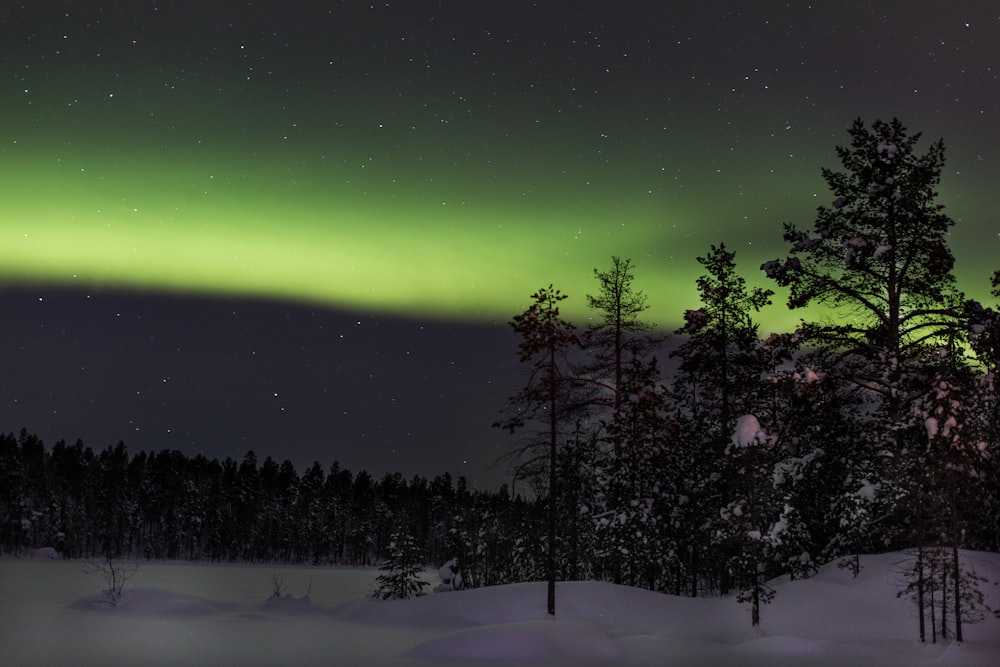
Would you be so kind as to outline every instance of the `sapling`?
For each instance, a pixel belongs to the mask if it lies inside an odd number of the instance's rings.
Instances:
[[[106,587],[103,592],[106,601],[116,607],[124,594],[125,584],[135,576],[139,568],[138,562],[131,563],[119,561],[109,555],[105,557],[103,561],[87,561],[83,567],[84,574],[100,574],[104,579]]]

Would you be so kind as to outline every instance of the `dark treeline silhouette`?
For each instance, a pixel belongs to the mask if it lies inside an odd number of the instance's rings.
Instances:
[[[544,532],[544,519],[533,502],[511,497],[505,486],[491,493],[469,489],[464,478],[456,480],[446,473],[431,480],[388,473],[378,481],[364,471],[354,474],[335,463],[326,470],[317,461],[300,475],[290,461],[259,460],[249,451],[241,461],[209,459],[200,454],[190,457],[177,450],[129,454],[123,442],[96,452],[79,440],[72,446],[61,440],[50,447],[23,429],[19,435],[0,435],[0,550],[19,555],[30,547],[53,546],[66,558],[95,557],[318,564],[376,565],[386,558],[393,534],[402,531],[412,537],[428,563],[440,563],[462,556],[466,585],[483,585],[535,576],[539,567],[533,546]]]

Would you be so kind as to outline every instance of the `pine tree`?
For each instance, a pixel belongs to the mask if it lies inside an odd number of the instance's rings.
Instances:
[[[857,388],[827,370],[825,349],[800,351],[801,336],[797,334],[774,334],[761,343],[761,353],[769,362],[760,413],[778,440],[780,450],[775,469],[775,483],[788,509],[788,529],[777,551],[783,562],[781,569],[795,576],[808,576],[818,563],[867,550],[869,522],[864,519],[871,506],[866,495],[858,492],[863,488],[870,477],[871,462],[864,457],[863,435],[867,426],[857,418],[862,414]],[[855,557],[852,565],[860,565]]]
[[[300,535],[301,543],[296,546],[300,553],[299,559],[314,565],[321,565],[327,563],[329,557],[324,538],[323,516],[329,510],[322,492],[325,480],[325,474],[319,462],[315,461],[302,476],[297,502],[296,515],[300,523]]]
[[[939,139],[922,155],[915,151],[920,134],[910,135],[899,120],[875,121],[869,130],[859,118],[848,131],[852,145],[836,148],[844,171],[822,170],[822,174],[835,198],[830,206],[819,206],[813,232],[802,231],[789,222],[784,225],[784,240],[790,244],[790,256],[783,261],[774,259],[761,266],[768,276],[790,290],[789,308],[820,305],[831,309],[830,317],[804,326],[811,342],[837,350],[844,363],[856,362],[847,376],[879,397],[891,448],[902,448],[902,433],[894,428],[902,422],[912,398],[906,377],[907,366],[927,340],[948,337],[957,329],[961,310],[952,272],[954,260],[946,241],[954,222],[942,212],[943,206],[934,202],[944,160],[944,144]]]
[[[624,369],[630,358],[644,358],[660,340],[652,333],[653,325],[639,318],[648,309],[646,295],[632,286],[634,279],[631,260],[611,256],[612,265],[608,271],[593,270],[600,287],[597,295],[587,295],[588,304],[599,319],[587,328],[588,348],[593,359],[592,366],[587,369],[587,375],[596,378],[610,389],[612,394],[610,405],[616,411],[621,404]],[[604,378],[611,378],[610,384]]]
[[[26,494],[29,483],[25,472],[17,439],[11,434],[0,434],[0,549],[4,552],[18,554],[26,542],[24,517],[22,511],[22,500]]]
[[[768,578],[785,573],[795,576],[808,576],[814,569],[813,559],[807,550],[810,540],[808,528],[797,508],[799,490],[815,457],[814,452],[804,456],[791,456],[776,435],[763,430],[756,416],[748,414],[739,418],[725,457],[724,474],[731,479],[730,500],[720,509],[715,535],[726,557],[730,573],[739,589],[738,601],[750,603],[752,624],[756,627],[760,624],[761,608],[773,599],[774,591],[767,583]]]
[[[944,161],[944,141],[935,141],[923,155],[915,149],[921,134],[910,135],[899,120],[875,121],[869,129],[859,118],[848,131],[852,144],[836,148],[843,171],[822,170],[834,198],[830,206],[820,206],[811,233],[786,223],[783,236],[790,245],[790,257],[769,261],[761,267],[769,277],[790,290],[788,307],[826,306],[830,316],[802,326],[811,346],[825,348],[835,360],[830,369],[869,395],[867,415],[858,415],[877,424],[873,435],[861,441],[863,448],[851,454],[856,475],[845,480],[858,491],[845,490],[838,513],[854,526],[852,536],[841,535],[857,546],[871,522],[892,516],[897,520],[880,528],[887,538],[881,547],[893,547],[893,537],[921,547],[927,544],[928,521],[924,511],[925,480],[935,477],[922,433],[924,427],[915,407],[926,390],[922,360],[933,345],[946,341],[956,345],[976,305],[961,304],[952,273],[954,259],[946,243],[953,222],[935,201]],[[987,351],[993,344],[986,335],[979,341]]]
[[[447,543],[448,553],[450,557],[445,566],[450,572],[449,590],[456,590],[466,587],[478,587],[478,574],[476,566],[477,556],[477,536],[470,530],[465,518],[458,507],[452,507],[453,518],[448,532]]]
[[[558,487],[557,472],[560,416],[566,400],[566,392],[572,387],[566,370],[572,367],[563,357],[571,348],[583,348],[583,341],[577,334],[574,326],[560,317],[559,303],[567,297],[550,285],[539,290],[531,296],[532,304],[522,313],[515,316],[509,325],[523,338],[519,345],[519,357],[522,362],[533,362],[527,385],[512,400],[515,411],[507,420],[493,424],[513,432],[524,425],[527,419],[537,419],[547,424],[547,435],[542,441],[535,440],[518,453],[533,453],[540,443],[549,452],[547,456],[528,458],[528,464],[534,464],[547,458],[548,525],[546,566],[548,614],[555,614],[557,493]]]

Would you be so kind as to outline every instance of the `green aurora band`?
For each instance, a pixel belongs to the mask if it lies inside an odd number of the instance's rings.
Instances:
[[[995,12],[932,5],[885,11],[883,29],[869,35],[870,7],[782,8],[643,3],[566,7],[543,3],[438,3],[433,11],[417,3],[242,3],[239,9],[178,4],[33,2],[0,9],[4,82],[0,90],[0,284],[247,296],[457,321],[502,321],[524,308],[533,290],[551,283],[569,296],[563,311],[579,324],[588,316],[585,295],[597,289],[592,270],[609,267],[611,254],[633,259],[637,286],[648,294],[649,319],[667,329],[679,326],[685,309],[698,307],[696,257],[724,241],[750,284],[771,286],[757,267],[787,253],[781,223],[810,227],[818,205],[830,203],[820,168],[838,168],[835,150],[853,119],[899,116],[911,131],[945,140],[949,153],[939,199],[957,224],[951,239],[959,285],[970,296],[987,300],[1000,234],[995,213]],[[781,293],[760,320],[762,332],[792,328],[804,313],[787,311]]]
[[[819,203],[826,203],[820,166],[837,166],[832,146],[800,146],[793,137],[769,135],[723,150],[706,123],[681,137],[650,124],[618,137],[604,137],[598,124],[516,123],[504,129],[422,130],[416,121],[379,122],[379,114],[328,121],[318,113],[274,126],[228,99],[192,115],[168,108],[140,112],[109,96],[54,115],[41,131],[29,113],[14,119],[0,157],[0,175],[6,192],[0,227],[0,281],[6,283],[249,296],[446,319],[500,321],[524,308],[532,291],[550,283],[571,296],[563,310],[577,322],[588,317],[585,295],[596,290],[592,269],[608,267],[611,254],[633,259],[638,287],[649,295],[649,319],[667,328],[679,325],[684,310],[699,305],[694,280],[702,271],[694,259],[721,241],[736,252],[741,272],[752,284],[769,285],[757,269],[762,261],[786,254],[780,224],[787,219],[808,226]],[[802,314],[787,312],[780,293],[766,315],[765,332],[794,326]],[[985,290],[987,272],[970,275]]]

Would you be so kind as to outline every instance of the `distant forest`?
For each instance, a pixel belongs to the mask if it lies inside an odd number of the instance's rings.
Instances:
[[[431,480],[388,474],[377,480],[364,471],[354,474],[335,463],[327,469],[316,462],[300,476],[290,461],[260,460],[250,451],[240,461],[209,459],[199,454],[191,458],[176,449],[130,455],[123,442],[96,453],[80,441],[68,446],[63,440],[48,448],[37,438],[23,431],[18,435],[0,435],[0,513],[0,544],[6,553],[19,553],[28,546],[52,546],[68,559],[108,555],[118,558],[319,564],[378,565],[385,559],[393,531],[404,529],[418,542],[428,563],[447,561],[463,539],[471,544],[489,538],[489,550],[479,549],[507,569],[501,572],[495,564],[481,570],[483,584],[510,579],[514,562],[534,560],[530,554],[514,555],[531,541],[538,504],[511,498],[505,487],[493,494],[469,489],[463,477],[456,480],[446,473]],[[526,565],[525,578],[538,574]]]
[[[837,150],[843,169],[822,171],[832,195],[808,231],[785,224],[788,257],[768,261],[760,269],[789,295],[788,306],[813,316],[795,331],[761,338],[754,316],[774,296],[771,290],[750,287],[737,271],[734,253],[719,243],[698,259],[705,273],[696,281],[702,307],[687,311],[670,354],[671,375],[661,374],[662,337],[643,317],[647,296],[635,288],[632,260],[613,257],[607,270],[594,270],[597,290],[587,297],[592,324],[581,330],[559,315],[565,295],[551,285],[533,293],[531,305],[511,320],[526,378],[495,425],[513,433],[509,464],[525,495],[469,489],[464,479],[382,477],[315,464],[300,475],[292,464],[254,456],[220,461],[173,451],[128,453],[123,443],[96,453],[81,443],[46,446],[27,431],[0,437],[0,549],[18,555],[30,547],[54,546],[65,556],[364,565],[377,565],[387,558],[395,535],[411,538],[425,563],[458,572],[465,587],[539,579],[601,579],[678,594],[737,593],[757,608],[771,594],[765,582],[774,575],[807,576],[833,559],[856,571],[858,554],[910,548],[918,555],[906,585],[921,599],[960,581],[958,548],[1000,551],[1000,398],[995,375],[1000,362],[1000,314],[957,291],[947,241],[952,222],[934,200],[945,155],[942,141],[918,154],[917,139],[897,120],[865,126],[859,119],[850,129],[851,144]],[[1000,297],[1000,271],[992,282]]]

